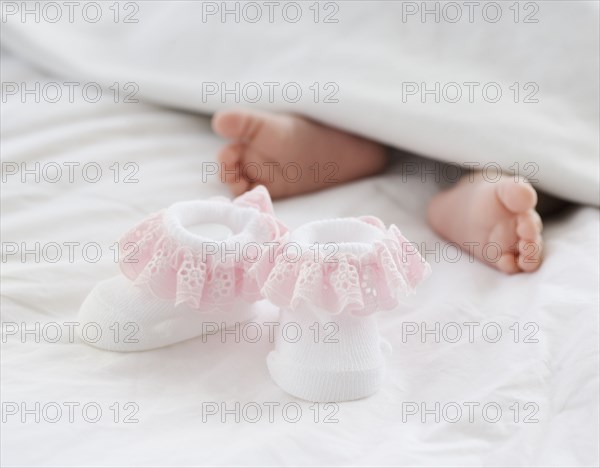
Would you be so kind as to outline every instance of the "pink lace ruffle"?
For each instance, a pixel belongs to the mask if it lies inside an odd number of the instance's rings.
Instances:
[[[396,308],[402,298],[414,292],[416,287],[430,272],[430,266],[421,256],[415,246],[406,239],[395,225],[386,230],[384,224],[375,217],[362,217],[361,221],[374,225],[386,233],[385,239],[374,242],[368,252],[359,255],[352,253],[337,253],[326,260],[319,259],[314,250],[305,249],[300,258],[289,261],[282,255],[277,255],[274,267],[270,269],[262,290],[264,296],[277,306],[297,309],[304,304],[334,314],[349,312],[359,315],[367,315],[380,310],[388,310]],[[259,263],[254,267],[264,272],[268,269]]]
[[[173,236],[165,222],[165,210],[155,213],[125,234],[120,240],[121,258],[120,265],[122,273],[137,285],[147,285],[155,296],[162,298],[173,299],[176,305],[184,304],[204,312],[219,310],[240,298],[248,302],[253,302],[261,298],[260,287],[255,276],[248,273],[263,253],[259,248],[265,242],[277,241],[286,231],[285,227],[272,216],[273,210],[267,190],[261,186],[239,197],[232,202],[222,197],[210,199],[216,203],[232,203],[237,206],[257,209],[256,220],[252,223],[259,228],[260,234],[253,239],[257,247],[244,252],[240,251],[240,255],[222,255],[196,246],[184,245]]]

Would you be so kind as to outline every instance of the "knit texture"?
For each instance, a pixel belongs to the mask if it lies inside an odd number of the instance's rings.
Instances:
[[[255,315],[253,304],[261,298],[260,286],[255,276],[249,273],[257,257],[263,256],[266,243],[277,241],[287,230],[274,218],[272,206],[267,190],[261,186],[231,201],[221,198],[177,203],[163,211],[152,215],[127,233],[121,240],[121,275],[96,285],[80,308],[79,317],[82,324],[90,324],[102,333],[100,339],[89,343],[104,349],[123,351],[137,351],[166,346],[204,334],[209,323],[212,333],[215,322],[224,327],[252,319]],[[202,233],[202,225],[225,225],[232,234],[223,239],[216,240]],[[199,224],[200,235],[191,229]]]
[[[395,226],[388,228],[376,217],[325,220],[309,223],[290,233],[288,243],[293,246],[295,255],[290,255],[291,249],[284,245],[279,251],[275,263],[263,287],[263,294],[272,302],[280,306],[281,334],[276,335],[275,348],[268,356],[267,363],[272,378],[283,390],[298,398],[318,402],[338,402],[363,398],[373,394],[381,387],[385,373],[385,360],[383,350],[389,347],[380,338],[374,313],[380,310],[397,308],[402,297],[414,292],[417,285],[426,277],[430,269],[411,243],[403,237]]]

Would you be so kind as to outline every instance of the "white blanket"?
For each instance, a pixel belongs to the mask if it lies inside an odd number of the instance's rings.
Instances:
[[[213,161],[221,142],[209,131],[209,119],[141,104],[115,104],[110,96],[97,103],[23,103],[11,99],[2,106],[2,160],[48,171],[37,183],[31,173],[21,182],[21,172],[11,176],[3,168],[2,199],[2,398],[1,465],[6,466],[451,466],[598,466],[598,354],[598,209],[578,207],[545,226],[547,258],[539,273],[508,277],[464,257],[453,263],[451,250],[441,259],[425,252],[434,269],[431,277],[400,312],[380,316],[381,331],[394,348],[384,389],[369,399],[327,407],[298,402],[281,391],[269,378],[264,359],[272,346],[266,335],[257,343],[197,339],[156,351],[128,354],[104,352],[68,337],[69,323],[75,321],[79,304],[95,283],[118,272],[110,247],[119,235],[147,214],[176,201],[226,193],[226,188],[213,179],[201,183],[202,164]],[[406,181],[396,168],[381,176],[274,204],[279,216],[292,227],[319,217],[372,214],[399,225],[407,236],[432,251],[440,240],[426,227],[422,210],[436,187],[411,176]],[[3,53],[1,80],[42,84],[53,81]],[[100,166],[103,174],[96,183],[85,181],[81,167],[89,162]],[[412,334],[415,327],[433,329],[438,322],[440,336]],[[55,163],[66,169],[62,178],[53,184]],[[71,184],[66,167],[69,162],[78,162]],[[464,336],[453,344],[456,331],[449,322],[457,322]],[[275,312],[267,306],[261,322],[275,319]],[[472,341],[465,322],[475,322]],[[101,247],[101,257],[97,260],[93,242]],[[73,244],[74,258],[69,258],[68,242]],[[61,246],[59,260],[51,243]],[[123,167],[129,161],[137,173]],[[63,336],[54,344],[57,328]],[[499,326],[503,337],[494,342]],[[122,183],[126,176],[139,182]],[[97,178],[91,168],[87,180]],[[263,414],[255,423],[257,407]],[[271,423],[267,408],[274,407]]]
[[[208,113],[224,107],[253,104],[265,108],[297,112],[362,135],[433,158],[474,167],[512,171],[538,181],[541,188],[568,200],[599,205],[599,82],[598,3],[589,1],[503,2],[425,2],[396,1],[294,2],[178,2],[145,1],[91,7],[84,3],[72,8],[57,1],[50,7],[41,2],[3,2],[2,42],[5,46],[64,78],[92,81],[122,89],[119,101],[132,94],[158,103]],[[20,95],[23,89],[10,88],[8,92]]]

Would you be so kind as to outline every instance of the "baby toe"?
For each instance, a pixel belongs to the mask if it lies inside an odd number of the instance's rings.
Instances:
[[[505,273],[510,274],[519,273],[520,269],[518,265],[517,257],[512,253],[509,252],[502,255],[498,261],[496,267],[501,271]]]
[[[269,120],[268,114],[246,109],[241,109],[237,110],[227,110],[216,113],[212,119],[211,124],[213,131],[222,137],[247,142],[252,142]]]
[[[211,121],[211,125],[214,132],[223,137],[228,138],[237,139],[239,136],[243,128],[243,122],[246,114],[235,111],[227,110],[218,112],[214,115]]]
[[[519,238],[517,234],[517,217],[511,217],[501,221],[493,227],[490,233],[489,240],[488,242],[497,246],[503,254],[510,252],[516,252],[517,250]]]
[[[497,195],[499,199],[508,210],[514,213],[522,213],[534,208],[537,203],[537,193],[530,183],[524,180],[515,181],[512,177],[507,177],[500,180],[497,190]]]
[[[529,240],[533,240],[537,239],[542,229],[542,223],[541,218],[538,213],[534,210],[530,210],[525,213],[518,216],[517,221],[517,232],[518,236],[522,239]]]
[[[243,175],[242,161],[242,157],[244,149],[243,145],[239,144],[231,144],[222,149],[218,156],[220,164],[220,180],[228,185],[233,195],[237,196],[245,192],[249,189],[249,183]]]
[[[518,265],[521,270],[525,272],[532,272],[539,268],[542,258],[543,243],[541,237],[538,236],[535,240],[527,240],[523,239],[519,241],[519,248]]]

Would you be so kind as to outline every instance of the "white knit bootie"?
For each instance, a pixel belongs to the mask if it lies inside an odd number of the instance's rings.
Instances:
[[[164,211],[154,214],[126,234],[120,241],[120,265],[123,275],[99,283],[86,298],[79,311],[81,337],[85,342],[100,348],[118,351],[140,351],[169,345],[210,332],[214,333],[218,328],[253,319],[259,306],[261,284],[250,272],[255,263],[265,254],[266,244],[277,241],[286,230],[274,217],[271,203],[267,190],[261,186],[239,197],[232,202],[223,198],[176,203]],[[215,224],[227,227],[232,234],[220,240],[205,234]],[[197,234],[190,229],[199,225],[201,234]]]
[[[281,388],[292,395],[306,400],[320,402],[338,402],[363,398],[375,393],[382,385],[385,372],[385,360],[383,350],[389,347],[380,337],[373,312],[396,308],[402,297],[412,292],[429,271],[429,266],[421,257],[413,244],[404,238],[393,224],[388,230],[378,218],[366,217],[328,220],[309,223],[292,232],[287,240],[278,251],[275,264],[264,284],[263,293],[271,302],[281,307],[281,332],[276,335],[275,348],[268,356],[267,363],[271,376]]]

